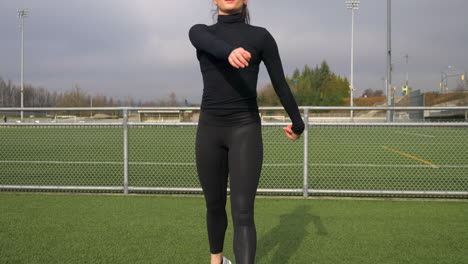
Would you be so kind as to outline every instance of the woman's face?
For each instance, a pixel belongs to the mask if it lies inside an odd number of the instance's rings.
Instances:
[[[226,15],[231,14],[240,13],[244,4],[247,4],[248,0],[214,0],[214,4],[218,6],[219,10],[219,14]]]

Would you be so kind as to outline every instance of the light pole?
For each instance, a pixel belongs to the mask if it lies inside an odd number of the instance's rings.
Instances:
[[[409,55],[407,54],[405,55],[406,61],[407,70],[406,68],[407,72],[406,73],[406,86],[410,85],[409,84],[409,67],[408,69],[409,65],[408,67]]]
[[[358,0],[349,0],[345,2],[348,9],[351,9],[352,16],[351,35],[351,62],[350,83],[350,106],[353,107],[353,101],[354,81],[353,77],[354,59],[354,10],[358,10],[360,1]],[[353,110],[351,110],[350,115],[351,119],[353,119]]]
[[[20,65],[21,71],[21,108],[23,108],[24,107],[23,102],[24,76],[24,18],[29,16],[30,10],[28,9],[21,9],[17,11],[18,13],[18,17],[22,20],[20,21],[21,39],[21,63],[20,61],[21,67]],[[23,122],[23,110],[21,110],[21,122]]]
[[[387,89],[387,105],[388,107],[393,106],[392,103],[392,98],[391,87],[392,79],[391,74],[392,70],[391,59],[391,0],[387,0],[387,79],[386,87]],[[393,111],[391,110],[387,110],[387,122],[392,122],[393,120]]]
[[[93,96],[91,95],[89,96],[90,100],[90,105],[91,109],[93,106],[92,102],[93,104]],[[90,110],[90,118],[92,118],[92,110]]]

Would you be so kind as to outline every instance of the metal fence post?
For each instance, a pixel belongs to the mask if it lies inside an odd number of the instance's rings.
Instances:
[[[124,194],[128,194],[128,124],[127,126],[128,118],[128,109],[123,109],[123,120],[124,140],[124,187]]]
[[[305,126],[303,134],[304,150],[303,170],[304,172],[303,193],[303,197],[306,198],[308,197],[308,133],[309,119],[308,115],[309,113],[309,109],[305,107],[304,112],[304,120]]]
[[[298,175],[293,175],[292,183],[288,178],[267,182],[268,188],[257,189],[258,193],[284,193],[298,195],[303,191],[303,198],[323,194],[351,196],[353,194],[377,196],[394,195],[404,197],[408,195],[421,196],[457,196],[468,197],[468,179],[459,176],[465,175],[468,168],[460,143],[466,141],[468,106],[448,106],[371,107],[301,106],[300,113],[305,125],[303,139],[303,186],[299,186]],[[129,127],[144,127],[157,126],[190,128],[192,133],[198,122],[180,122],[177,118],[166,120],[162,123],[134,121],[129,119],[130,112],[138,110],[149,109],[156,111],[177,109],[173,107],[101,107],[97,108],[79,107],[61,108],[57,107],[43,108],[0,108],[0,112],[9,113],[23,111],[39,116],[44,112],[69,111],[107,111],[118,112],[119,119],[115,121],[99,120],[90,120],[86,117],[77,120],[78,116],[59,116],[59,112],[52,118],[28,118],[25,123],[10,119],[6,122],[0,121],[0,132],[4,140],[0,142],[3,151],[0,155],[0,191],[9,190],[25,191],[30,190],[55,190],[84,192],[89,191],[120,192],[128,196],[131,191],[145,191],[171,193],[180,192],[202,192],[201,188],[195,187],[196,181],[186,183],[183,173],[188,168],[196,172],[194,162],[180,162],[185,160],[171,159],[165,162],[136,162],[132,158],[132,168],[149,165],[159,169],[163,165],[176,166],[180,175],[166,179],[161,179],[163,187],[150,187],[132,174],[132,184],[129,183]],[[93,131],[96,126],[112,130],[109,140],[117,136],[118,147],[122,147],[119,141],[118,129],[123,128],[123,182],[115,182],[111,186],[86,176],[85,172],[70,170],[67,164],[75,164],[79,166],[96,165],[96,174],[106,176],[112,173],[108,170],[109,164],[120,167],[122,161],[114,160],[115,156],[114,146],[102,156],[90,155],[83,161],[80,154],[102,146],[107,143],[99,141],[104,131]],[[368,119],[363,117],[350,122],[347,115],[332,115],[316,116],[315,111],[351,109],[369,111],[426,111],[441,110],[435,115],[426,115],[425,119],[395,116],[395,122],[385,122],[385,118],[377,117]],[[49,142],[64,139],[55,128],[71,128],[78,134],[89,134],[90,144],[80,145],[85,138],[77,137],[68,144],[64,144],[59,155],[76,155],[76,161],[63,161],[58,157],[50,155]],[[360,137],[355,137],[358,144],[369,144],[371,148],[362,149],[354,144],[352,148],[338,149],[349,158],[337,161],[321,159],[318,154],[335,154],[334,149],[345,142],[339,140],[349,135],[353,136],[360,135],[363,127],[366,133],[380,133],[370,141]],[[17,173],[1,173],[19,165],[29,169],[38,169],[38,173],[56,171],[67,169],[66,174],[74,177],[61,178],[49,177],[20,179]],[[12,141],[26,135],[34,140],[45,140],[35,151],[36,160],[18,160],[7,154],[12,150],[20,155],[27,156],[31,155],[31,147],[23,145],[19,149]],[[450,161],[443,160],[435,164],[410,155],[420,150],[431,154],[437,152],[443,158],[450,152]],[[430,177],[438,178],[440,172],[451,170],[446,179],[431,181],[430,186],[422,185],[420,179]],[[367,178],[383,171],[405,181],[403,186],[384,177]],[[391,149],[393,142],[406,143],[402,138],[411,144],[410,153],[400,152],[401,148]],[[396,153],[415,160],[413,164],[392,162]],[[294,163],[277,163],[274,159],[269,163],[262,166],[293,166],[298,170],[300,163],[297,159]],[[354,176],[355,183],[340,181],[341,172]],[[262,126],[278,127],[287,124],[284,120],[280,122],[268,122]],[[415,144],[426,145],[428,141],[436,146],[430,150],[420,149]],[[34,130],[43,128],[50,129],[46,139]],[[386,149],[385,153],[374,155],[373,146]],[[454,114],[458,115],[456,121],[444,122],[445,118]],[[281,170],[276,170],[271,180],[282,178]],[[260,108],[260,110],[284,110],[281,106]],[[412,174],[413,168],[432,168]],[[176,107],[180,109],[187,109],[199,111],[199,107]],[[373,158],[368,162],[360,163],[354,162],[369,157]],[[276,155],[282,154],[281,146],[275,146]],[[394,133],[409,134],[412,137],[402,136],[393,137]],[[169,140],[181,140],[175,134]],[[167,142],[166,149],[172,148],[171,142]],[[137,151],[146,151],[141,145]],[[309,160],[312,173],[308,173]],[[309,159],[309,147],[313,148]],[[171,154],[178,154],[175,148]],[[429,120],[434,117],[442,120]],[[326,142],[317,142],[322,138]],[[159,182],[150,184],[158,186]],[[310,143],[308,137],[313,136]],[[441,146],[443,151],[438,151]]]

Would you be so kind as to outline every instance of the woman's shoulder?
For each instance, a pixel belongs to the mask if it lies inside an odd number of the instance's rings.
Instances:
[[[213,25],[210,25],[198,23],[193,25],[192,25],[189,30],[189,31],[196,30],[205,30],[213,27]]]
[[[189,37],[192,38],[200,34],[207,33],[205,32],[213,33],[213,25],[199,24],[195,24],[191,26],[188,32]]]
[[[265,42],[270,41],[275,38],[271,34],[266,27],[251,25],[249,25],[249,26],[255,34],[257,36],[265,43]]]
[[[263,38],[273,38],[272,34],[270,33],[266,27],[253,25],[249,25],[254,32],[255,30],[256,35],[261,36]]]
[[[265,27],[254,25],[248,24],[248,25],[251,29],[252,30],[256,31],[257,33],[264,34],[268,33],[268,31]]]

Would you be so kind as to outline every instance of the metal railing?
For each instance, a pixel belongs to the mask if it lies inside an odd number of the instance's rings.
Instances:
[[[467,116],[468,107],[300,107],[306,126],[300,141],[288,140],[280,128],[291,122],[262,122],[262,135],[264,143],[264,160],[258,192],[308,196],[328,194],[351,195],[379,195],[468,196],[468,121],[462,118],[459,122],[436,120],[408,120],[402,112],[448,110]],[[79,107],[75,108],[0,108],[0,112],[87,111],[119,111],[122,117],[111,122],[102,121],[84,122],[73,119],[73,123],[43,122],[33,121],[0,123],[0,190],[42,190],[122,192],[126,194],[133,192],[201,192],[196,171],[194,144],[197,123],[195,117],[186,122],[138,122],[130,120],[129,113],[141,110],[166,110],[199,111],[198,107]],[[366,118],[371,111],[389,112],[398,117],[389,122],[383,117]],[[317,112],[331,110],[339,112],[353,110],[356,116],[337,113],[335,117],[320,118]],[[260,111],[282,111],[284,107],[259,107]]]

